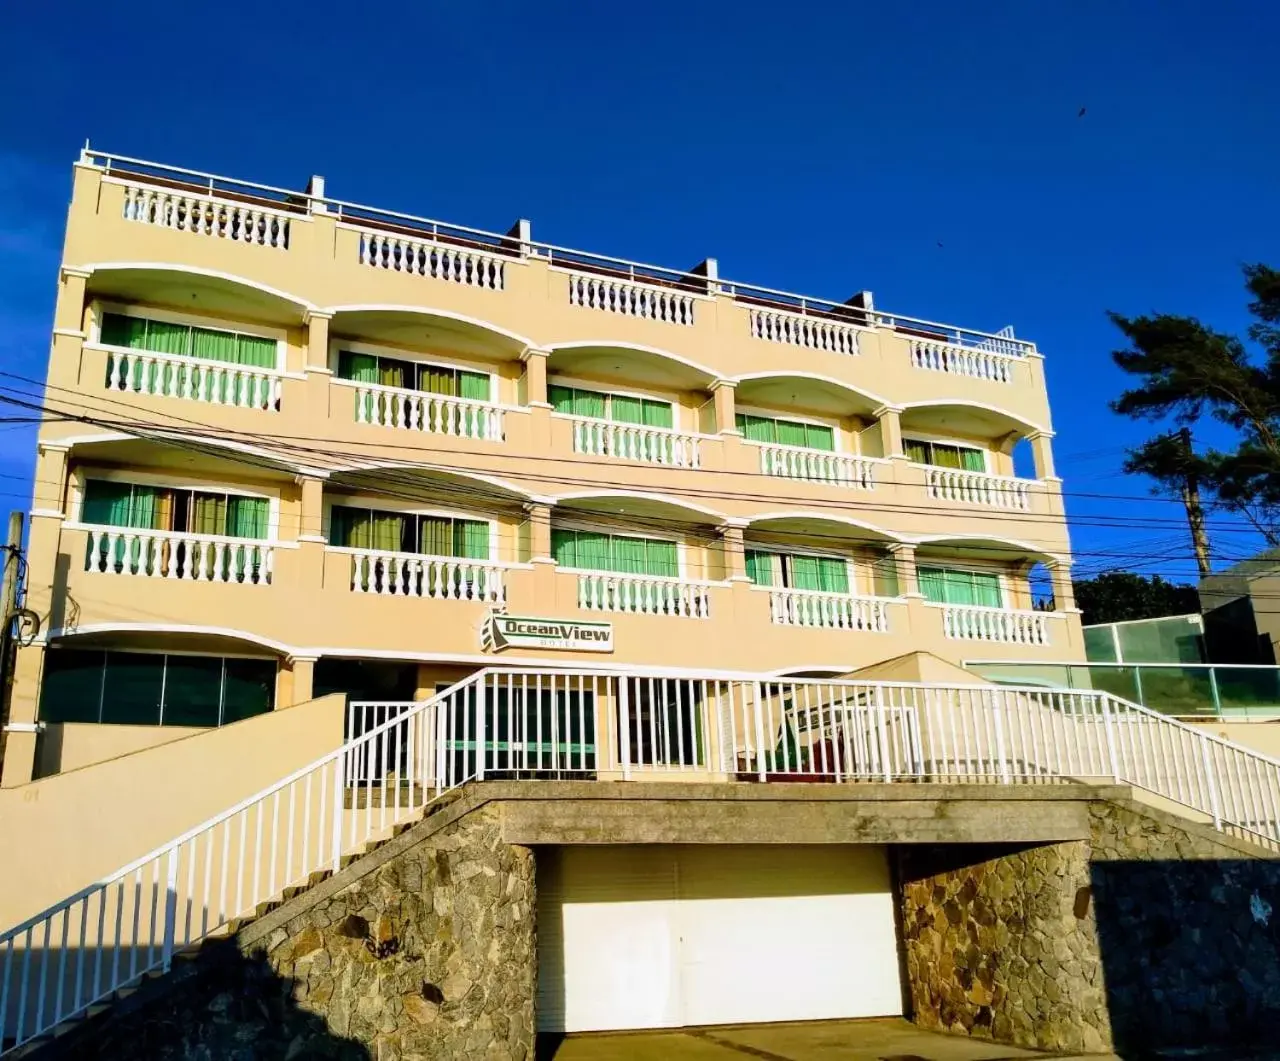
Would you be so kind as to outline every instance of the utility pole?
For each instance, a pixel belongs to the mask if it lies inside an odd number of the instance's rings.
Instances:
[[[1210,547],[1200,493],[1198,477],[1193,470],[1188,472],[1183,479],[1180,492],[1186,512],[1192,539],[1193,548],[1201,579],[1211,575]],[[1178,431],[1178,438],[1184,452],[1189,456],[1192,451],[1192,438],[1190,428],[1185,426]]]
[[[13,632],[18,609],[19,578],[21,561],[21,548],[24,518],[23,511],[12,511],[9,516],[7,541],[3,557],[3,580],[0,584],[0,764],[4,759],[5,730],[9,719],[11,696],[11,663],[13,656]]]

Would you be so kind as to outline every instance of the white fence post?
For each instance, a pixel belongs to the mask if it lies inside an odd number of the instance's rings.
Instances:
[[[760,782],[767,782],[767,765],[765,756],[763,718],[762,689],[761,683],[755,681],[753,685],[754,695],[754,727],[755,731],[758,778]]]
[[[1110,698],[1109,694],[1104,694],[1101,698],[1102,712],[1105,738],[1107,745],[1112,776],[1117,785],[1121,782],[1121,774],[1118,753],[1109,702]]]
[[[1003,690],[993,690],[989,693],[984,692],[984,698],[990,697],[989,702],[994,721],[994,732],[997,756],[999,761],[999,771],[1002,784],[1008,784],[1012,781],[1005,744],[1005,740],[1001,709],[1005,704],[1005,694]]]
[[[629,681],[625,676],[619,676],[617,680],[618,684],[618,704],[620,748],[622,775],[624,781],[629,781],[631,776],[630,710]]]
[[[333,817],[331,838],[332,846],[332,870],[336,874],[340,869],[343,816],[345,797],[343,760],[349,753],[343,749],[334,760],[334,792]]]
[[[882,761],[883,780],[890,783],[893,779],[893,772],[890,754],[890,748],[884,691],[883,685],[877,684],[875,688],[875,699],[880,753]]]
[[[1198,737],[1201,750],[1201,756],[1210,800],[1211,812],[1215,829],[1222,830],[1222,824],[1220,800],[1216,776],[1209,750],[1209,741],[1203,737]]]
[[[483,781],[485,773],[486,739],[486,683],[482,674],[477,684],[475,699],[476,709],[476,720],[474,728],[474,737],[476,744],[476,780]]]
[[[166,897],[162,957],[162,967],[165,973],[170,971],[174,949],[177,911],[177,885],[179,845],[175,845],[168,853],[166,876]],[[191,859],[195,858],[195,846],[193,841],[192,846]]]

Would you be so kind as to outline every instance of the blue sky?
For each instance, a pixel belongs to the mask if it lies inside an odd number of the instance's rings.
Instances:
[[[541,240],[679,267],[714,255],[728,277],[838,299],[868,287],[886,309],[989,330],[1010,324],[1044,351],[1079,572],[1117,564],[1189,577],[1193,570],[1178,506],[1148,498],[1145,484],[1120,475],[1121,450],[1150,429],[1114,418],[1105,404],[1124,384],[1108,355],[1117,342],[1104,310],[1188,312],[1226,330],[1245,324],[1239,264],[1262,259],[1280,266],[1280,212],[1275,209],[1280,81],[1271,76],[1280,9],[1261,3],[1103,2],[764,5],[502,3],[341,5],[324,0],[287,8],[235,0],[182,14],[173,4],[136,0],[117,12],[72,1],[8,6],[0,28],[0,370],[43,376],[71,161],[86,136],[102,149],[294,188],[320,172],[334,196],[497,230],[527,216]],[[0,505],[24,506],[32,456],[30,430],[0,425]],[[1214,541],[1224,558],[1246,554],[1256,543],[1227,521]]]

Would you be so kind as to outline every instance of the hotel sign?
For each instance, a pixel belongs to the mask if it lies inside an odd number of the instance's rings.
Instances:
[[[484,646],[496,652],[509,648],[525,648],[608,653],[613,651],[613,624],[606,622],[567,620],[491,614],[484,632]]]

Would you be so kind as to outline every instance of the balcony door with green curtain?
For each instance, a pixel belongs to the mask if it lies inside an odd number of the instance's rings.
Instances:
[[[562,567],[584,570],[674,578],[679,577],[678,543],[667,540],[566,528],[552,528],[552,555]]]
[[[835,451],[835,432],[831,426],[739,412],[736,416],[736,424],[746,440],[755,442],[790,446],[828,452]]]
[[[548,397],[554,411],[564,414],[611,421],[616,423],[670,429],[675,425],[672,402],[638,396],[591,390],[553,383],[548,389]]]
[[[985,453],[980,448],[908,438],[903,441],[905,454],[913,463],[982,473],[986,471]]]
[[[971,571],[959,569],[922,566],[917,570],[920,590],[925,599],[933,603],[998,608],[1003,606],[1003,596],[999,577],[996,573]]]
[[[409,513],[397,513],[347,505],[333,505],[331,511],[329,540],[333,546],[389,553],[406,553],[438,558],[487,561],[491,559],[490,525],[487,521]],[[428,590],[435,590],[446,573],[443,565],[430,565],[425,568],[393,562],[377,570],[402,581],[401,589],[408,591],[406,579],[426,578]],[[487,574],[459,566],[454,573],[455,585],[459,587],[464,579],[476,577],[483,583]]]
[[[795,589],[836,594],[848,594],[850,590],[848,563],[845,558],[749,549],[746,553],[746,568],[748,576],[754,584],[764,586],[778,586]]]

